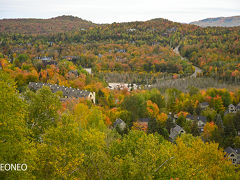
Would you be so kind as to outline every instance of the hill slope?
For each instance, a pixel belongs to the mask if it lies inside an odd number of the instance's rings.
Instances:
[[[29,34],[44,34],[55,33],[71,31],[77,30],[83,28],[87,28],[95,26],[95,24],[89,21],[84,20],[80,18],[71,16],[59,16],[59,17],[48,19],[6,19],[0,20],[0,32],[20,33]]]
[[[211,26],[228,27],[240,26],[240,16],[234,16],[230,17],[225,17],[209,18],[193,22],[189,23],[192,24],[197,25],[203,27]]]

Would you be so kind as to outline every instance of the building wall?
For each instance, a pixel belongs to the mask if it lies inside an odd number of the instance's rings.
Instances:
[[[93,92],[91,92],[88,97],[88,100],[91,100],[95,105],[95,99],[96,101],[95,97],[96,99],[95,94],[95,92],[91,93]]]

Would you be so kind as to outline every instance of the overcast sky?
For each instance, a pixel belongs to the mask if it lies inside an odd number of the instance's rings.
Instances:
[[[120,0],[116,1],[112,0],[0,0],[0,19],[7,18],[48,18],[63,15],[70,15],[77,16],[95,23],[103,23],[122,22],[140,20],[147,20],[155,18],[165,18],[173,21],[186,23],[210,17],[231,16],[240,15],[240,0],[168,0]]]

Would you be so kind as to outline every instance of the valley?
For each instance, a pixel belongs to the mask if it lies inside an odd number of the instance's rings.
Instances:
[[[160,18],[144,21],[104,24],[96,24],[71,15],[45,19],[0,19],[0,157],[1,169],[8,163],[25,163],[28,167],[28,171],[1,171],[0,179],[140,179],[240,179],[239,163],[240,131],[240,26],[232,27],[202,27],[191,24],[179,23]]]

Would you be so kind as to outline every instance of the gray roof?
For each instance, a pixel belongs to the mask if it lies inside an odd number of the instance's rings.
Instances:
[[[116,128],[116,126],[122,123],[126,123],[121,119],[120,118],[116,119],[116,120],[113,125],[114,128]]]
[[[207,118],[204,116],[197,116],[197,120],[199,121],[200,120],[205,123],[207,122]]]
[[[169,137],[171,140],[174,140],[177,136],[181,134],[181,132],[185,132],[183,128],[178,125],[175,126],[175,127],[171,129]]]
[[[126,124],[122,119],[118,118],[118,120],[117,118],[113,125],[114,128],[118,127],[121,129],[119,130],[124,130],[126,128]]]
[[[236,107],[232,104],[231,104],[227,107]]]
[[[225,150],[223,150],[229,154],[233,153],[238,154],[240,154],[240,148],[231,148],[229,145],[229,148],[228,146]]]
[[[173,129],[177,132],[181,133],[179,132],[183,131],[183,128],[178,125],[176,125]]]
[[[240,154],[240,148],[236,148],[234,149],[237,154]]]
[[[205,116],[201,116],[200,114],[200,116],[196,116],[189,114],[185,117],[191,119],[191,120],[195,120],[200,121],[200,120],[205,123],[207,122],[207,118]]]
[[[79,98],[82,97],[88,97],[90,93],[89,91],[76,89],[75,88],[60,86],[56,84],[42,83],[30,82],[28,87],[31,89],[36,90],[37,90],[43,87],[43,86],[47,86],[50,87],[50,88],[54,93],[58,91],[62,91],[63,92],[63,96]]]
[[[202,106],[208,106],[210,104],[207,102],[203,102],[198,105]]]
[[[70,60],[75,60],[79,58],[78,56],[63,56],[62,58],[66,59],[72,61]]]
[[[230,147],[227,147],[224,151],[228,153],[229,154],[233,152],[235,153],[235,150],[229,146]]]
[[[195,117],[193,115],[189,114],[187,114],[186,118],[188,118],[192,120],[195,120]]]
[[[238,106],[237,104],[236,109],[240,109],[240,103],[238,103]]]

